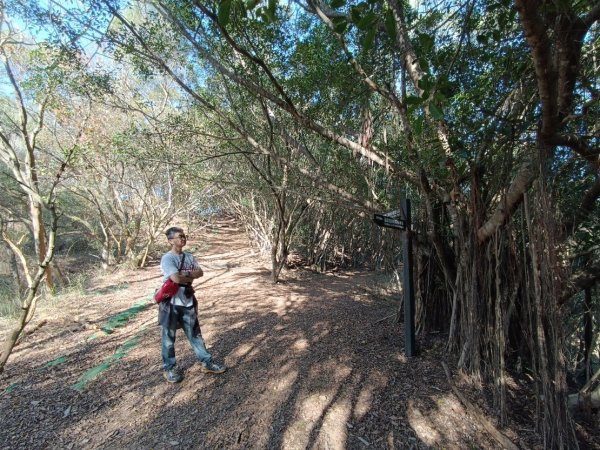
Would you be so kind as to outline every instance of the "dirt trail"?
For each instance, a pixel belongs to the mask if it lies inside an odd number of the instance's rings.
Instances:
[[[161,329],[155,324],[156,306],[143,304],[161,282],[158,266],[99,278],[84,292],[62,296],[38,315],[47,322],[18,346],[0,380],[0,449],[68,448],[135,449],[197,448],[267,449],[418,448],[499,448],[452,394],[440,364],[445,353],[435,341],[422,342],[423,354],[408,361],[402,354],[402,328],[388,320],[379,321],[394,312],[395,303],[367,294],[372,275],[366,271],[321,275],[299,270],[289,273],[287,282],[275,285],[270,282],[268,269],[253,253],[243,233],[230,222],[195,235],[188,245],[206,270],[198,285],[202,333],[217,362],[225,362],[230,369],[223,375],[202,374],[186,339],[178,332],[177,351],[178,363],[185,371],[185,381],[176,385],[167,384],[162,376],[159,346]],[[517,445],[520,438],[507,429],[507,433]]]

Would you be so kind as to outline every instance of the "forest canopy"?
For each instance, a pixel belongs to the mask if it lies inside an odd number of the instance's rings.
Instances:
[[[586,382],[600,366],[598,279],[600,275],[599,246],[600,145],[599,34],[600,3],[590,0],[481,0],[257,1],[85,0],[78,2],[1,0],[0,24],[2,75],[0,87],[0,180],[4,193],[0,200],[0,224],[9,270],[1,289],[19,298],[21,311],[16,339],[32,315],[40,295],[50,295],[70,282],[60,269],[66,259],[90,253],[104,269],[116,265],[145,266],[158,238],[174,218],[203,218],[225,211],[237,215],[255,244],[271,261],[273,282],[278,282],[292,254],[317,271],[337,266],[394,271],[401,265],[399,236],[372,223],[372,213],[397,209],[401,198],[412,199],[418,333],[442,330],[463,371],[492,383],[501,423],[507,412],[504,374],[518,365],[532,375],[538,387],[539,423],[548,448],[568,448],[573,439],[566,399],[568,374]],[[2,367],[11,352],[4,349]]]

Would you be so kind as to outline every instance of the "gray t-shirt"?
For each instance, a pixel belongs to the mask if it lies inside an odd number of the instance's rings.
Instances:
[[[171,252],[168,252],[162,256],[160,266],[163,276],[163,282],[167,280],[172,275],[178,272],[181,264],[181,255],[177,255]],[[171,302],[173,305],[177,305],[189,307],[193,305],[193,297],[186,297],[184,293],[185,291],[185,287],[181,286],[176,294],[172,298]],[[181,270],[182,272],[187,271],[191,271],[199,268],[199,265],[192,254],[184,252],[184,261]]]

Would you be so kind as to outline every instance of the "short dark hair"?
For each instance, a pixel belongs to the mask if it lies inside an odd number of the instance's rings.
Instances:
[[[168,240],[169,239],[173,239],[175,234],[178,233],[183,233],[184,231],[182,228],[178,227],[170,227],[170,228],[166,230],[165,234]]]

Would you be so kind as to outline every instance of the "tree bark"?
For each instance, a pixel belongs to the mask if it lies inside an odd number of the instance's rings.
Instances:
[[[33,227],[35,247],[38,263],[41,264],[44,260],[47,252],[46,233],[43,217],[43,207],[41,204],[30,197],[30,214]],[[55,290],[51,267],[51,265],[47,265],[45,271],[45,277],[46,285],[50,293],[53,294]]]
[[[579,392],[568,396],[568,405],[569,409],[584,408],[600,408],[600,368]]]
[[[54,255],[56,233],[58,218],[54,206],[50,205],[48,209],[51,215],[51,229],[43,261],[39,265],[38,269],[35,275],[32,279],[32,283],[29,287],[26,298],[22,302],[21,312],[17,324],[9,334],[7,339],[2,346],[2,352],[0,356],[0,374],[2,373],[15,345],[24,329],[31,319],[36,306],[40,284],[47,272],[46,269],[51,262]]]

